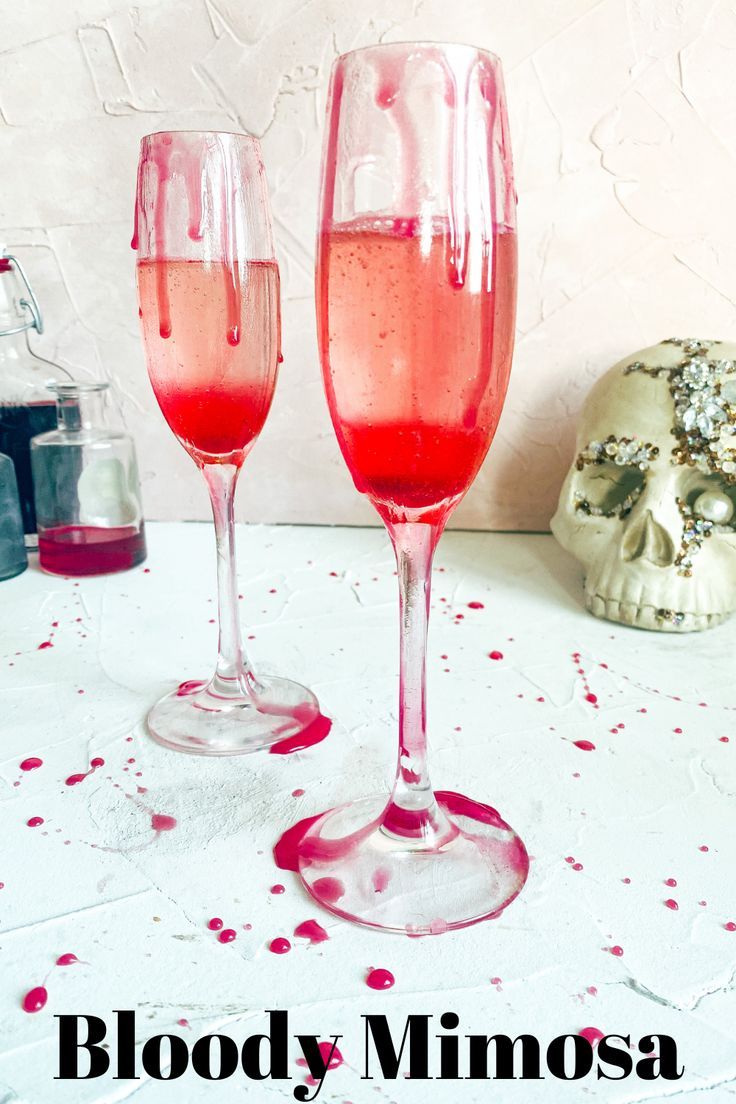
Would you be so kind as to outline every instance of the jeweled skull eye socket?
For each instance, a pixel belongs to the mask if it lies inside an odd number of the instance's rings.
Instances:
[[[684,498],[684,503],[694,516],[703,518],[717,525],[736,525],[736,486],[728,483],[716,473],[712,475],[697,473],[689,482]]]
[[[581,470],[576,482],[575,496],[577,508],[583,512],[594,516],[615,517],[623,518],[628,514],[644,488],[646,473],[638,465],[630,464],[623,465],[610,461],[587,465]]]
[[[575,466],[580,473],[575,492],[576,509],[593,516],[616,517],[623,518],[629,513],[644,488],[647,471],[660,452],[658,447],[637,438],[609,436],[603,440],[590,441],[578,455]]]

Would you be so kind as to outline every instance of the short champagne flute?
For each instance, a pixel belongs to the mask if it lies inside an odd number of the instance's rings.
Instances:
[[[425,665],[432,555],[449,515],[469,488],[486,455],[502,411],[512,358],[516,291],[515,196],[501,65],[496,57],[472,46],[399,42],[366,48],[340,56],[332,68],[323,159],[317,270],[318,332],[326,396],[338,442],[357,489],[368,497],[386,526],[395,550],[400,592],[400,676],[397,774],[390,797],[368,798],[331,810],[306,827],[297,849],[300,875],[310,894],[337,915],[376,928],[419,934],[439,933],[495,916],[518,895],[528,874],[528,858],[523,843],[493,807],[456,793],[432,790],[427,765]]]
[[[178,750],[209,755],[243,754],[299,737],[314,725],[325,728],[314,693],[293,681],[256,675],[243,647],[238,611],[233,502],[240,469],[261,431],[272,402],[280,357],[280,293],[265,172],[258,140],[240,133],[194,132],[158,132],[142,139],[138,170],[134,246],[137,251],[137,279],[142,335],[151,383],[160,408],[172,431],[203,473],[211,499],[217,543],[219,646],[216,670],[210,680],[186,680],[154,706],[146,719],[151,733],[160,743]]]

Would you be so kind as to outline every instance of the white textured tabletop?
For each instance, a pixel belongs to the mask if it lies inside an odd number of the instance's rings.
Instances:
[[[261,527],[238,529],[242,611],[253,659],[263,669],[289,674],[314,688],[335,726],[325,742],[305,752],[208,761],[169,752],[151,743],[139,722],[149,705],[174,682],[209,675],[216,646],[213,536],[209,525],[150,525],[148,562],[127,574],[76,581],[43,576],[35,568],[0,586],[0,725],[2,729],[0,889],[0,1101],[51,1102],[291,1100],[306,1076],[292,1044],[289,1081],[248,1081],[241,1073],[214,1086],[189,1072],[180,1081],[57,1080],[57,1013],[97,1014],[113,1029],[113,1009],[136,1009],[136,1040],[167,1032],[192,1040],[218,1029],[239,1042],[267,1027],[266,1009],[289,1009],[289,1033],[339,1034],[343,1064],[327,1073],[317,1099],[325,1101],[648,1101],[663,1097],[716,1104],[736,1097],[736,679],[736,621],[697,636],[648,634],[595,620],[583,610],[577,568],[549,537],[450,532],[437,551],[429,648],[429,724],[434,783],[494,805],[524,838],[533,860],[523,895],[497,920],[444,936],[413,939],[370,932],[320,913],[290,873],[276,870],[270,848],[287,825],[353,797],[388,788],[395,759],[397,678],[397,600],[392,553],[381,530]],[[453,1081],[363,1080],[364,1014],[385,1013],[400,1033],[407,1014],[458,1014],[458,1034],[532,1033],[542,1042],[592,1026],[607,1034],[674,1036],[685,1074],[679,1082],[627,1080]],[[364,984],[368,967],[385,967],[396,976],[393,989],[375,993]],[[321,921],[330,939],[315,945],[293,934],[300,921]],[[46,980],[48,1003],[35,1015],[22,1011],[23,995]],[[215,915],[238,936],[224,945],[207,924]],[[291,951],[273,955],[268,945],[277,935],[290,939]],[[57,967],[57,957],[71,952],[81,961]],[[43,760],[35,770],[19,769],[28,756]]]

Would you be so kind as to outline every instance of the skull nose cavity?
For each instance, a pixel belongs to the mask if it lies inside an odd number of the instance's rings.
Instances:
[[[622,543],[622,558],[627,562],[643,559],[659,567],[667,567],[673,564],[675,556],[674,544],[665,529],[654,520],[651,510],[647,510],[642,516],[633,520],[627,528]]]

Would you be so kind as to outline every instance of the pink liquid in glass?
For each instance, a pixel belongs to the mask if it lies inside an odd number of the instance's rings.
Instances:
[[[464,280],[458,281],[449,228],[440,221],[423,228],[418,219],[357,221],[339,225],[321,235],[317,280],[320,339],[328,400],[339,444],[358,490],[369,496],[385,522],[420,521],[428,523],[441,521],[466,492],[484,459],[502,411],[511,363],[517,264],[515,233],[499,228],[491,241],[471,251]]]
[[[171,429],[197,463],[242,463],[261,430],[268,414],[275,387],[279,354],[279,272],[275,261],[252,261],[245,264],[178,260],[153,260],[138,263],[138,283],[143,336],[154,394]]]

